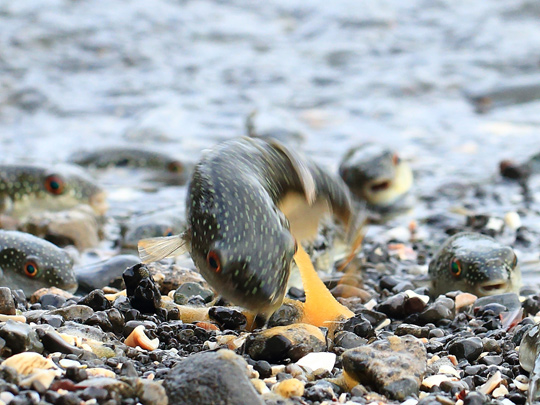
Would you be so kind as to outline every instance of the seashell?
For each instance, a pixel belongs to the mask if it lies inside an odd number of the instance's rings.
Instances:
[[[25,375],[29,375],[33,373],[37,370],[57,369],[56,365],[50,359],[46,358],[39,354],[34,352],[24,352],[12,356],[0,363],[4,366],[12,367],[20,374]]]
[[[139,346],[143,349],[152,351],[158,348],[160,343],[158,338],[153,339],[149,339],[144,332],[145,329],[143,325],[139,325],[134,329],[130,335],[126,338],[124,343],[128,346],[135,347]]]
[[[478,392],[479,391],[484,394],[488,394],[492,393],[495,388],[499,386],[499,385],[503,380],[500,371],[496,371],[494,375],[487,380],[485,384],[478,388]]]
[[[278,394],[285,398],[296,397],[301,397],[304,393],[304,383],[294,378],[290,379],[284,380],[273,386],[272,389],[274,391]]]

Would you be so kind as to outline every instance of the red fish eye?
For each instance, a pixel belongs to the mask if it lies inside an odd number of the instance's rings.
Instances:
[[[32,278],[36,276],[38,273],[38,265],[33,261],[27,261],[24,266],[24,271],[27,276]]]
[[[459,260],[454,258],[451,263],[450,267],[450,271],[451,273],[454,277],[458,277],[460,276],[462,272],[462,268],[461,263]]]
[[[395,165],[399,164],[400,160],[399,156],[398,154],[394,154],[392,157],[393,164]]]
[[[45,187],[48,192],[54,195],[59,195],[63,193],[64,189],[64,183],[63,179],[59,176],[55,175],[49,175],[45,180]]]
[[[214,251],[209,251],[208,255],[207,256],[207,262],[209,266],[214,272],[219,273],[221,270],[221,265],[220,260],[218,254]]]
[[[180,173],[183,171],[183,167],[181,163],[177,161],[173,161],[167,165],[167,170],[174,173]]]

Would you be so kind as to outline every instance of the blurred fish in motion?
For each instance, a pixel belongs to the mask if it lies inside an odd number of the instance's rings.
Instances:
[[[349,240],[356,240],[361,221],[353,207],[349,191],[343,182],[315,164],[274,141],[267,142],[259,139],[242,138],[224,142],[209,150],[195,167],[188,191],[187,206],[188,230],[181,235],[139,241],[139,250],[142,261],[148,262],[174,256],[188,250],[203,276],[224,297],[251,310],[264,314],[271,314],[282,302],[290,272],[291,263],[299,242],[313,237],[317,234],[319,219],[331,213],[346,226]]]

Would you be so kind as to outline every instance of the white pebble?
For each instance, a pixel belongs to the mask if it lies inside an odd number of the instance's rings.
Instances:
[[[511,230],[515,230],[521,227],[522,223],[520,217],[518,213],[514,211],[510,211],[512,212],[507,212],[504,217],[504,221],[507,227],[511,229]]]
[[[331,372],[335,364],[336,358],[336,354],[327,352],[319,352],[315,353],[310,353],[298,360],[296,364],[302,367],[307,368],[313,371],[319,369],[323,369]]]
[[[69,359],[61,359],[59,362],[60,366],[61,366],[64,368],[73,367],[80,368],[82,367],[81,363],[80,363],[77,361]]]

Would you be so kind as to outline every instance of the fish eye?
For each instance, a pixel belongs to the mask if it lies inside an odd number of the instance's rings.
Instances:
[[[461,263],[459,259],[453,258],[450,266],[450,270],[451,274],[455,277],[459,277],[461,275],[462,271],[462,267]]]
[[[514,254],[511,267],[514,268],[517,266],[518,262],[517,256],[514,252]]]
[[[31,278],[32,278],[38,275],[39,269],[38,265],[33,260],[29,260],[25,263],[24,267],[24,271],[27,276]]]
[[[174,173],[179,173],[183,172],[183,166],[180,162],[176,161],[172,161],[174,162],[170,162],[167,166],[167,170]]]
[[[174,234],[174,233],[171,227],[167,227],[163,233],[163,236],[173,236]]]
[[[392,157],[392,161],[394,165],[398,165],[400,162],[400,158],[398,154],[396,153],[394,153]]]
[[[53,174],[46,177],[45,182],[45,187],[48,192],[54,195],[59,195],[63,193],[65,184],[63,180],[60,176],[56,175]]]
[[[209,266],[214,272],[219,273],[221,270],[221,265],[220,261],[219,256],[215,251],[212,250],[208,252],[207,258],[207,262]]]

